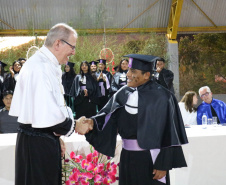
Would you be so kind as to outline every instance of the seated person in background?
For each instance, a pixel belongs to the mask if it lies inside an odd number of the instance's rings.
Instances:
[[[181,112],[185,127],[186,126],[193,125],[197,125],[197,108],[194,107],[194,105],[197,105],[198,100],[196,92],[192,91],[187,91],[179,103],[179,107]]]
[[[156,64],[156,72],[158,73],[155,73],[155,77],[157,82],[158,83],[164,87],[168,89],[172,92],[174,93],[173,81],[174,79],[174,73],[171,71],[164,68],[165,66],[165,60],[162,58],[157,58],[156,61],[155,66]]]
[[[5,107],[4,108],[0,110],[0,133],[17,133],[17,129],[19,125],[17,121],[17,117],[10,116],[9,113],[10,108],[11,104],[11,102],[13,95],[13,91],[9,90],[10,91],[5,91],[3,94],[3,101],[5,105]]]
[[[212,93],[209,87],[208,86],[204,86],[199,89],[199,94],[200,98],[204,101],[198,106],[197,113],[197,121],[198,125],[201,125],[202,123],[202,117],[204,113],[206,114],[207,118],[217,117],[217,120],[218,124],[221,123],[226,123],[226,105],[223,101],[212,98]]]

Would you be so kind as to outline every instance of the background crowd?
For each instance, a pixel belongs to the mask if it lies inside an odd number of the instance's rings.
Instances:
[[[94,61],[82,61],[79,70],[79,74],[76,74],[74,68],[75,64],[68,61],[67,65],[65,65],[63,69],[62,82],[64,89],[64,96],[67,106],[71,107],[72,110],[76,119],[82,116],[90,117],[93,116],[104,107],[113,94],[117,92],[122,87],[127,84],[127,79],[126,74],[128,70],[128,59],[122,59],[119,63],[119,65],[115,67],[115,74],[113,75],[106,70],[106,60],[102,59],[99,59]],[[202,117],[204,113],[207,117],[207,119],[212,119],[212,117],[217,117],[217,124],[226,123],[226,106],[225,102],[213,98],[211,90],[208,86],[200,87],[198,94],[195,91],[190,91],[186,92],[180,101],[179,106],[185,126],[196,125],[202,125]],[[9,67],[9,72],[7,72],[3,69],[8,65],[0,61],[0,91],[1,95],[0,100],[0,133],[16,133],[18,125],[17,119],[8,115],[13,94],[19,73],[26,60],[25,58],[19,58],[18,60],[13,62],[12,66]],[[173,82],[174,76],[173,72],[165,68],[165,60],[162,58],[157,58],[155,64],[155,73],[154,77],[155,81],[173,93],[174,93]],[[198,99],[199,96],[203,102],[197,107]]]

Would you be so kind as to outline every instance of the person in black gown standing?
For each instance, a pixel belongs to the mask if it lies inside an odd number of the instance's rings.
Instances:
[[[64,88],[64,94],[65,92],[64,96],[67,106],[69,106],[72,110],[74,113],[74,102],[73,98],[69,95],[72,85],[73,82],[76,75],[75,71],[74,70],[74,66],[75,64],[71,62],[67,61],[69,62],[65,65],[64,70],[65,72],[62,76],[62,84]]]
[[[128,71],[128,65],[129,61],[126,59],[122,59],[120,62],[118,67],[117,68],[116,72],[113,76],[111,86],[111,90],[112,94],[116,93],[120,88],[127,84],[127,79],[126,75]]]
[[[106,71],[106,60],[102,59],[96,60],[99,61],[98,68],[99,69],[97,73],[96,74],[97,79],[101,93],[100,102],[98,106],[98,111],[100,111],[108,101],[110,97],[111,89],[112,74],[110,72]]]
[[[123,57],[129,57],[129,70],[127,74],[127,84],[119,90],[113,96],[101,111],[97,115],[83,121],[93,126],[93,130],[86,134],[86,140],[99,152],[109,156],[114,156],[116,147],[116,139],[118,133],[122,136],[123,148],[121,153],[119,171],[119,185],[155,185],[170,184],[169,177],[169,172],[172,168],[187,167],[181,145],[188,143],[187,137],[177,101],[173,93],[172,93],[157,83],[152,79],[153,69],[153,64],[156,57],[149,55],[131,54]]]
[[[95,115],[97,111],[96,107],[99,102],[100,93],[97,81],[94,78],[91,73],[89,64],[87,61],[83,61],[80,66],[80,74],[77,75],[74,80],[72,86],[70,93],[70,96],[74,97],[74,102],[75,108],[76,118],[78,118],[82,116],[90,117]]]

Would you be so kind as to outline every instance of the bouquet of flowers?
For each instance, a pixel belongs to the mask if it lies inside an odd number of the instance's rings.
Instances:
[[[66,185],[109,185],[113,183],[117,180],[118,180],[118,177],[116,177],[117,169],[118,165],[113,162],[112,163],[112,158],[105,156],[104,155],[99,153],[91,146],[90,149],[91,153],[90,153],[84,157],[81,155],[77,155],[72,151],[70,154],[70,159],[65,159],[65,164],[63,168],[63,170],[66,174],[68,180],[66,181]]]

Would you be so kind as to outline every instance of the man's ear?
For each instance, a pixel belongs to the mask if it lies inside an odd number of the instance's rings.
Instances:
[[[150,79],[151,72],[150,74],[150,72],[146,72],[144,75],[144,77],[146,80]]]
[[[53,44],[53,46],[54,50],[58,51],[60,46],[60,42],[62,42],[60,40],[56,40]]]

